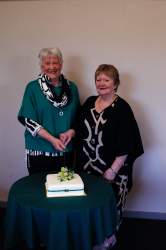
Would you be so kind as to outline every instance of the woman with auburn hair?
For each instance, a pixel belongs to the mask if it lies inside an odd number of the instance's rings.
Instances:
[[[120,82],[118,70],[112,65],[102,64],[97,69],[95,73],[95,83],[98,94],[97,96],[92,96],[87,99],[83,105],[78,125],[78,130],[76,130],[76,135],[78,143],[77,148],[77,167],[79,171],[83,170],[90,174],[101,176],[112,185],[117,204],[117,212],[118,216],[117,231],[122,219],[122,214],[126,199],[126,197],[132,186],[132,169],[134,161],[143,153],[143,147],[138,127],[133,113],[128,103],[117,94],[117,92]],[[94,250],[103,250],[110,249],[116,244],[116,231],[111,235],[106,235],[105,241],[94,247]]]

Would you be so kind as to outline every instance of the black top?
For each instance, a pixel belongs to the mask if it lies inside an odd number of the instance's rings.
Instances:
[[[140,156],[143,152],[143,148],[141,139],[138,127],[132,111],[128,103],[120,97],[119,97],[108,107],[99,113],[95,109],[95,102],[98,96],[90,96],[86,101],[83,106],[78,125],[77,134],[77,164],[78,168],[83,169],[89,172],[96,174],[102,174],[110,167],[117,156],[128,155],[128,156],[124,165],[121,169],[119,173],[127,173],[130,178],[129,182],[129,186],[131,186],[131,168],[136,158]]]

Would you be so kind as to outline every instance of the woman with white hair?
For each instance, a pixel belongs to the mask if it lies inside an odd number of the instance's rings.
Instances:
[[[30,82],[26,87],[21,107],[18,114],[18,119],[25,127],[25,137],[26,159],[29,175],[40,172],[46,172],[59,171],[60,167],[64,165],[72,168],[73,154],[73,144],[72,139],[75,135],[75,131],[74,128],[76,116],[80,105],[78,90],[75,84],[64,77],[62,73],[63,60],[61,51],[57,48],[45,48],[40,51],[39,56],[41,72],[37,79]]]

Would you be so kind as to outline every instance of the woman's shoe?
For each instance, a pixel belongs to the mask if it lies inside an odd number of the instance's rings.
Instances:
[[[117,236],[113,235],[110,237],[105,239],[103,243],[101,245],[97,245],[93,247],[93,250],[108,250],[112,249],[115,245],[117,241],[116,238],[116,237]]]

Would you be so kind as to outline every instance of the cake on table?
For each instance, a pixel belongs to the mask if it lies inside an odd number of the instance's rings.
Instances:
[[[76,196],[80,196],[85,195],[84,188],[84,184],[80,176],[73,171],[69,170],[65,167],[62,167],[60,172],[57,174],[48,174],[46,177],[46,193],[47,197],[59,197]]]

